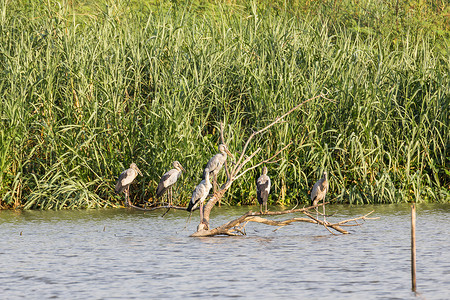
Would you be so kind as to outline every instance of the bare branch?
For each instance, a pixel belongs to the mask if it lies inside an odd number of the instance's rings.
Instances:
[[[280,150],[276,152],[273,156],[247,169],[242,172],[237,176],[234,179],[236,180],[237,179],[249,171],[254,169],[260,166],[265,163],[272,163],[271,160],[275,158],[277,156],[283,151],[289,147],[292,143],[291,141],[289,144],[284,147]],[[244,163],[243,164],[244,166]]]
[[[336,225],[342,225],[349,222],[360,220],[372,220],[379,219],[379,217],[370,218],[366,217],[368,216],[374,212],[374,210],[372,210],[372,211],[363,216],[358,217],[353,219],[346,220],[336,223]],[[356,226],[362,225],[360,224],[356,224]],[[353,226],[355,225],[350,225]],[[348,224],[347,226],[349,226]]]
[[[237,180],[236,179],[241,176],[236,177],[235,175],[241,170],[243,166],[249,162],[255,155],[261,151],[261,148],[259,148],[256,150],[241,163],[242,164],[236,167],[236,171],[233,174],[233,180]]]
[[[279,123],[287,116],[308,102],[318,98],[325,98],[326,94],[321,94],[314,97],[308,99],[304,101],[297,105],[282,116],[278,117],[271,123],[265,127],[257,131],[252,133],[246,142],[243,148],[241,155],[232,171],[232,176],[234,176],[238,173],[236,171],[240,164],[245,154],[249,144],[253,137],[266,131],[271,127],[278,123]]]

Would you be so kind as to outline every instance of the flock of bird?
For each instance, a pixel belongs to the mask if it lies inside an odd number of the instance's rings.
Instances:
[[[202,180],[195,188],[192,194],[191,199],[187,208],[188,213],[193,211],[196,207],[200,206],[200,220],[203,221],[203,211],[204,201],[208,196],[212,187],[215,194],[217,190],[217,176],[222,167],[227,159],[228,155],[234,158],[225,144],[220,144],[218,148],[219,152],[209,160],[203,172],[203,176]],[[161,178],[157,187],[156,194],[157,198],[162,197],[167,192],[169,206],[172,206],[172,187],[185,170],[178,161],[173,161],[173,168],[164,174]],[[136,164],[132,163],[129,169],[127,169],[120,174],[115,187],[115,192],[118,193],[124,192],[128,207],[132,205],[129,197],[129,187],[138,174],[143,176]],[[268,175],[268,169],[264,165],[261,176],[256,180],[257,198],[262,213],[263,205],[266,213],[267,211],[267,202],[271,186],[271,181]],[[324,170],[322,178],[315,183],[311,192],[311,205],[316,206],[321,199],[325,204],[325,197],[328,190],[328,183],[327,172]],[[326,221],[325,216],[325,205],[323,205],[324,222]],[[213,185],[210,180],[211,174],[213,178]],[[316,208],[317,214],[318,219],[318,212]]]

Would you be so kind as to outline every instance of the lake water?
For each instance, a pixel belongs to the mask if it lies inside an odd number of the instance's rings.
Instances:
[[[274,227],[250,222],[246,228],[247,236],[233,237],[193,238],[188,236],[195,231],[198,221],[198,210],[185,230],[187,213],[183,211],[172,211],[162,218],[163,211],[145,212],[126,209],[85,210],[73,211],[0,211],[0,299],[35,299],[39,298],[72,299],[133,299],[230,298],[263,299],[450,299],[450,205],[417,205],[417,281],[419,296],[411,292],[410,256],[410,204],[354,207],[341,205],[328,206],[327,213],[336,213],[329,221],[353,218],[375,209],[373,216],[381,219],[366,221],[363,226],[350,228],[352,234],[334,236],[322,227],[307,223],[295,223],[274,232]],[[211,227],[218,226],[250,210],[259,210],[255,207],[215,207],[211,218]],[[288,217],[273,218],[280,220]]]

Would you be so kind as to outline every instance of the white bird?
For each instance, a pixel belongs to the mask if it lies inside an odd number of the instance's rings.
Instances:
[[[265,212],[267,212],[267,204],[268,196],[270,192],[271,185],[271,181],[267,174],[267,170],[268,171],[266,166],[264,166],[263,169],[262,174],[257,180],[257,185],[256,183],[257,189],[257,199],[260,205],[260,210],[262,213],[262,207],[264,203],[265,208]]]
[[[318,205],[319,201],[323,199],[323,203],[325,203],[325,197],[329,187],[327,176],[327,172],[325,171],[324,170],[322,178],[317,181],[314,185],[312,189],[311,196],[311,205],[314,206]],[[324,222],[326,222],[325,213],[325,205],[323,205],[323,208]],[[318,217],[318,213],[317,212],[317,217]],[[317,207],[316,210],[317,211]]]
[[[130,185],[137,176],[139,173],[142,177],[143,176],[141,172],[135,163],[132,163],[129,169],[127,169],[120,174],[115,187],[115,192],[118,193],[124,192],[128,206],[131,206],[131,202],[129,198],[129,187]]]
[[[231,156],[234,159],[233,155],[230,152],[225,144],[220,144],[218,148],[218,149],[220,153],[217,154],[210,159],[207,164],[203,175],[203,178],[205,178],[205,173],[207,169],[208,169],[210,173],[213,177],[214,192],[216,192],[217,188],[217,175],[222,167],[227,158],[227,154]]]
[[[169,204],[171,207],[172,203],[172,187],[185,169],[182,166],[178,161],[174,161],[173,164],[174,169],[172,169],[165,173],[161,178],[157,187],[156,195],[158,199],[159,198],[168,190],[169,190],[169,196],[168,194]]]
[[[206,198],[208,195],[212,186],[210,182],[209,177],[210,172],[207,168],[204,171],[205,178],[197,185],[192,194],[192,195],[191,199],[187,208],[187,211],[190,212],[195,209],[199,204],[200,206],[200,218],[202,223],[203,221],[203,203]]]

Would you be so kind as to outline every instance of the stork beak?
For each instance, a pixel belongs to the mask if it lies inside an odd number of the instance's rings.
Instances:
[[[179,165],[182,171],[186,172],[186,170],[180,165],[182,164]]]
[[[139,169],[139,168],[136,167],[136,170],[142,177],[143,175]]]
[[[225,150],[228,155],[234,160],[234,157],[228,149],[226,148]]]

